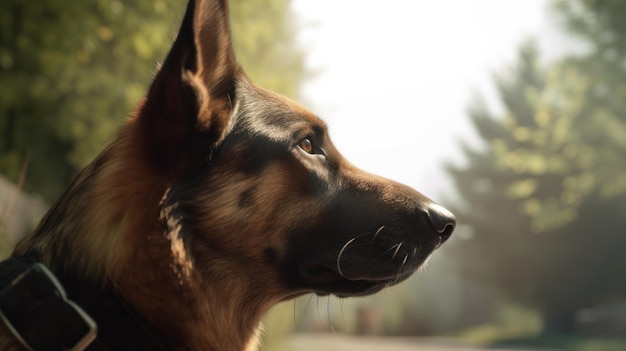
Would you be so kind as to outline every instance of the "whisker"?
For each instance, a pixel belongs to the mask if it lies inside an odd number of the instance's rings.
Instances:
[[[328,294],[327,309],[327,314],[329,325],[333,334],[336,334],[331,317],[330,308],[330,300],[331,296],[329,295]]]
[[[385,225],[384,225],[379,228],[378,229],[373,236],[371,240],[369,245],[370,247],[370,253],[372,250],[372,248],[376,239],[379,234],[385,227]]]
[[[392,257],[392,260],[394,260],[397,254],[403,243],[404,242],[400,242],[397,246],[395,251]]]
[[[302,300],[299,298],[295,299],[294,300],[294,325],[296,330],[298,330],[298,322],[296,316],[296,304],[298,300]],[[305,316],[309,305],[314,294],[310,293],[308,298],[304,307],[302,315]]]
[[[427,269],[428,265],[428,260],[426,261],[418,268],[418,272],[422,273],[423,272]]]
[[[337,257],[336,263],[337,269],[338,272],[340,276],[344,276],[344,275],[341,269],[341,262],[340,264],[341,257],[343,253],[349,244],[353,242],[356,238],[353,238],[347,242],[341,249]]]
[[[303,314],[306,314],[306,312],[311,301],[314,294],[310,293],[312,294],[309,294],[309,298],[308,298],[304,308]]]
[[[317,311],[318,319],[321,323],[321,316],[319,306],[319,296],[316,295],[317,299],[316,297],[316,305]]]
[[[374,233],[374,237],[380,233],[385,227],[386,226],[381,226],[376,232],[372,231],[364,232],[358,235],[353,236],[353,240],[356,241],[366,236],[371,236],[373,232]],[[373,243],[373,239],[368,243],[362,243],[364,242],[359,243],[355,243],[355,242],[351,243],[351,247],[352,246],[364,247],[368,245],[371,247]],[[335,254],[330,254],[323,256],[323,258],[328,258],[335,257]]]
[[[372,239],[372,243],[375,240],[378,235],[385,227],[385,225],[384,225],[380,227],[375,233]]]
[[[407,253],[404,257],[404,258],[401,265],[400,266],[397,271],[398,276],[399,275],[401,274],[405,264],[406,264],[406,263],[408,259],[408,255]]]
[[[295,329],[298,330],[298,324],[296,316],[296,307],[297,299],[294,299],[293,302],[293,317]]]
[[[360,233],[362,234],[354,235],[355,240],[356,239],[359,239],[365,236],[372,235],[373,232],[376,235],[376,233],[379,231],[374,232],[375,231],[368,231],[364,232]],[[379,230],[381,230],[380,227]]]
[[[351,332],[350,327],[349,329],[347,323],[345,319],[345,314],[343,309],[344,303],[344,299],[340,299],[340,309],[342,320],[343,325],[347,332]]]
[[[380,258],[392,250],[394,250],[394,253],[391,259],[386,263],[385,268],[386,270],[390,266],[397,255],[397,254],[399,250],[403,244],[403,242],[401,242],[394,245],[385,251],[380,255],[376,258],[376,259]]]
[[[376,260],[380,258],[389,252],[397,248],[399,244],[400,245],[402,244],[400,243],[397,244],[392,246],[388,249],[383,252],[378,256],[374,259]]]

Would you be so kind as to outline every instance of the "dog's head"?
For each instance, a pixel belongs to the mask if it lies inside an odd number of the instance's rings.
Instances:
[[[283,298],[309,292],[343,296],[368,294],[405,279],[419,267],[452,233],[456,223],[451,213],[409,187],[362,171],[345,160],[330,141],[325,124],[306,109],[283,97],[255,86],[236,63],[230,39],[227,6],[224,1],[198,1],[190,3],[179,34],[160,70],[136,119],[145,133],[145,150],[153,165],[167,174],[169,191],[163,200],[162,219],[167,223],[169,233],[182,244],[186,273],[195,272],[201,277],[213,275],[216,265],[258,282],[257,286],[272,285]]]

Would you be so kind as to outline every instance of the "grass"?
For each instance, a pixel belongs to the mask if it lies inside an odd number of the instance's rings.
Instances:
[[[500,303],[497,310],[498,315],[493,323],[471,328],[452,336],[458,337],[463,341],[472,344],[484,346],[491,345],[501,340],[510,340],[532,338],[540,335],[543,325],[540,317],[534,311],[515,305],[507,303]]]
[[[549,350],[578,351],[626,351],[626,339],[610,339],[587,337],[579,335],[547,335],[541,333],[542,327],[542,320],[534,311],[506,303],[499,305],[497,322],[469,329],[455,335],[465,342],[486,347],[526,347]]]
[[[613,339],[595,338],[576,335],[548,335],[536,333],[536,334],[525,332],[523,330],[511,328],[506,326],[492,325],[486,325],[479,327],[470,329],[458,335],[463,341],[471,344],[489,347],[527,347],[550,350],[579,351],[622,351],[626,350],[626,339]]]
[[[523,338],[498,341],[489,346],[524,346],[556,350],[579,351],[622,351],[626,350],[626,339],[612,339],[590,338],[574,335],[567,336],[557,335],[542,335],[531,338]]]

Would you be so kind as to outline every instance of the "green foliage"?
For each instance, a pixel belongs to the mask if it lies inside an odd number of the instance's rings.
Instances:
[[[555,65],[546,75],[542,87],[526,86],[523,97],[528,107],[532,107],[532,113],[521,117],[518,111],[511,111],[517,116],[504,116],[503,125],[510,139],[496,138],[490,142],[497,164],[516,173],[517,179],[506,188],[506,196],[519,202],[522,212],[532,219],[531,228],[535,233],[559,227],[576,219],[579,206],[594,193],[604,197],[618,196],[626,191],[626,160],[622,157],[626,152],[626,125],[617,114],[604,105],[591,102],[589,97],[595,94],[594,85],[580,69],[571,64]]]
[[[0,47],[0,71],[2,83],[0,97],[0,132],[3,140],[0,150],[0,172],[13,177],[23,158],[29,153],[31,161],[26,188],[41,193],[49,199],[55,198],[67,184],[77,169],[85,165],[106,143],[143,94],[155,66],[156,59],[166,51],[179,15],[183,9],[182,4],[173,5],[165,1],[140,1],[129,3],[102,0],[26,2],[9,0],[0,3],[1,28]]]
[[[491,323],[464,330],[456,335],[463,341],[469,343],[483,346],[492,345],[502,340],[507,340],[527,338],[533,338],[540,334],[542,326],[541,317],[534,311],[510,303],[500,302],[497,309],[498,312],[495,320]]]
[[[74,174],[94,157],[112,137],[119,126],[145,93],[158,62],[167,53],[186,5],[181,1],[145,0],[126,2],[115,0],[52,0],[37,2],[7,0],[0,2],[0,128],[0,172],[15,180],[22,160],[30,155],[30,171],[27,177],[26,189],[43,195],[49,200],[56,198],[69,182]],[[238,58],[253,80],[260,84],[292,96],[297,96],[299,83],[304,73],[302,55],[295,45],[295,31],[290,21],[288,0],[266,0],[261,2],[231,2],[234,42]]]
[[[300,85],[307,73],[304,68],[304,57],[303,52],[297,49],[296,40],[297,29],[290,8],[290,0],[263,0],[259,1],[231,1],[231,23],[237,59],[251,79],[265,88],[295,98],[299,96]]]
[[[621,234],[626,223],[623,213],[626,208],[626,68],[623,62],[622,46],[608,47],[606,43],[616,41],[626,42],[626,26],[616,20],[626,15],[626,7],[619,1],[579,1],[559,1],[556,8],[564,21],[589,47],[587,54],[569,57],[545,67],[540,67],[537,51],[532,44],[525,44],[520,51],[519,62],[510,72],[498,78],[497,85],[504,108],[503,114],[495,114],[477,103],[469,112],[476,129],[485,142],[482,148],[463,147],[468,165],[448,167],[465,205],[455,211],[460,222],[472,227],[472,237],[458,245],[456,256],[470,274],[495,286],[511,299],[538,308],[546,318],[546,330],[573,331],[574,311],[597,301],[607,294],[626,294],[626,284],[616,279],[626,268],[626,259],[617,248],[626,245],[626,238]]]
[[[556,0],[554,6],[566,28],[573,34],[579,37],[584,41],[590,44],[593,50],[598,53],[605,53],[614,52],[610,55],[626,52],[626,41],[625,43],[622,36],[626,31],[626,24],[623,19],[623,14],[626,13],[626,3],[620,0],[578,0],[574,1],[566,0]]]

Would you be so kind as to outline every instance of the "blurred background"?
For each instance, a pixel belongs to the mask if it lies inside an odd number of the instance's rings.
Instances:
[[[265,350],[479,350],[484,348],[587,351],[626,350],[626,233],[626,0],[538,0],[518,1],[480,0],[402,1],[262,0],[231,3],[232,27],[238,60],[256,83],[301,101],[328,122],[334,142],[347,158],[364,169],[409,184],[453,210],[460,225],[451,240],[434,254],[427,267],[404,283],[368,298],[348,299],[308,296],[277,306],[266,319]],[[144,94],[160,60],[166,55],[185,7],[184,1],[54,0],[41,1],[3,0],[0,4],[0,253],[6,257],[17,240],[30,231],[75,175],[104,146]]]

